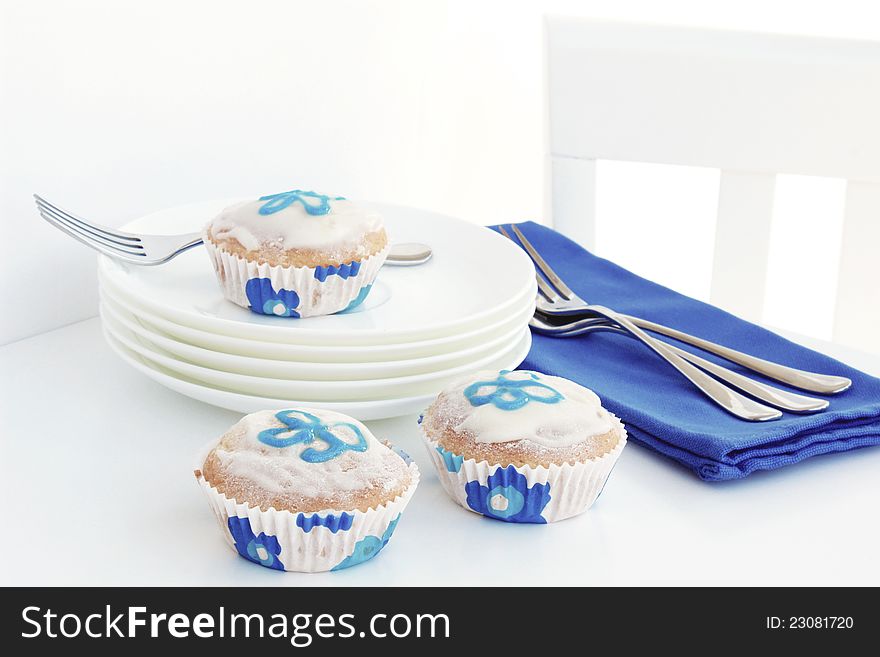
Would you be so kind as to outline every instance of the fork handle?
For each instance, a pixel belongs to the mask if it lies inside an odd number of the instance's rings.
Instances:
[[[807,391],[823,394],[835,394],[848,389],[852,383],[851,379],[841,376],[827,375],[800,370],[762,359],[709,341],[657,323],[628,315],[620,315],[640,328],[649,330],[695,346],[768,377]]]
[[[651,337],[628,318],[602,306],[589,305],[590,310],[616,323],[648,347],[667,362],[686,378],[705,395],[726,411],[742,419],[753,421],[765,421],[779,418],[783,414],[778,410],[761,404],[737,392],[713,378],[672,351],[667,345]]]
[[[686,360],[712,374],[716,377],[740,390],[749,394],[759,400],[781,409],[796,413],[815,413],[825,409],[830,405],[828,400],[801,395],[754,380],[672,345],[666,344],[672,351]]]

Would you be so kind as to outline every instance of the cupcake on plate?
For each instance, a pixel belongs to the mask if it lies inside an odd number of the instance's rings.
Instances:
[[[374,557],[388,542],[420,479],[417,466],[403,453],[398,453],[376,439],[365,425],[345,415],[329,411],[299,408],[279,411],[262,411],[247,415],[211,446],[195,473],[230,545],[244,558],[271,569],[306,572],[337,570],[356,565]]]
[[[569,380],[529,371],[482,371],[445,389],[420,418],[423,438],[445,491],[464,508],[497,520],[520,523],[544,523],[564,519],[586,511],[598,497],[626,442],[626,432],[621,422],[604,408],[595,393]]]
[[[238,203],[226,208],[205,227],[203,238],[225,297],[231,301],[256,313],[294,318],[330,314],[353,308],[364,301],[387,255],[388,241],[381,215],[341,197],[324,195],[311,191],[293,190]]]

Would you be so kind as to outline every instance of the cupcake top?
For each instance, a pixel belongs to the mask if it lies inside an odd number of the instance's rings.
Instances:
[[[288,409],[280,411],[261,411],[247,415],[222,436],[205,460],[203,473],[206,481],[229,498],[266,510],[270,507],[293,512],[343,511],[368,510],[392,500],[405,491],[412,479],[408,466],[401,457],[374,437],[367,427],[352,418],[336,412],[310,409]]]
[[[272,262],[272,254],[291,252],[323,254],[315,266],[323,264],[337,264],[370,255],[385,247],[386,240],[381,214],[340,197],[325,195],[310,191],[294,190],[234,204],[226,208],[207,225],[205,232],[208,239],[240,255],[251,257],[256,254]]]
[[[423,426],[429,437],[440,442],[443,447],[457,454],[502,465],[542,465],[595,458],[609,452],[617,443],[621,434],[621,423],[602,406],[599,398],[594,392],[569,380],[525,370],[513,371],[482,371],[454,384],[442,392],[425,414]]]

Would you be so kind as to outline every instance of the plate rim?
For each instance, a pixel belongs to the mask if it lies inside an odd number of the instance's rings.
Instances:
[[[113,337],[108,335],[102,328],[102,334],[108,346],[122,361],[154,382],[173,392],[205,404],[239,413],[249,413],[254,411],[242,411],[241,406],[250,406],[255,409],[280,409],[292,406],[310,407],[341,412],[363,421],[379,420],[403,416],[416,413],[425,408],[436,396],[430,394],[386,400],[381,400],[346,402],[303,402],[292,400],[283,400],[240,393],[206,385],[167,374],[145,363],[139,356],[130,354],[123,345],[118,344]],[[531,334],[525,349],[517,353],[507,368],[512,369],[519,366],[525,359],[531,346]],[[207,399],[206,395],[216,396],[212,402]],[[216,397],[227,400],[219,404]]]
[[[483,325],[466,332],[422,341],[369,345],[321,345],[268,342],[243,337],[212,333],[203,329],[177,323],[165,317],[157,315],[150,310],[138,307],[137,301],[126,299],[120,299],[121,293],[103,284],[99,286],[99,296],[103,294],[109,297],[110,301],[120,306],[133,315],[150,323],[167,324],[185,332],[193,332],[248,345],[313,352],[316,356],[347,354],[362,354],[366,350],[386,352],[426,349],[433,350],[438,347],[444,347],[493,332],[521,318],[522,326],[526,326],[534,311],[536,300],[532,297],[524,298],[524,304],[516,314],[510,315],[488,325]],[[385,357],[382,363],[408,359]],[[436,351],[433,355],[448,353],[460,349],[456,347],[452,350]],[[346,362],[348,361],[304,361],[317,363],[326,362]],[[290,362],[303,362],[301,356]]]
[[[392,330],[380,329],[365,329],[354,332],[343,329],[296,329],[299,339],[326,339],[350,337],[355,333],[359,339],[377,338],[398,340],[402,342],[413,341],[411,336],[439,331],[449,333],[464,324],[480,321],[486,317],[499,314],[513,305],[513,299],[509,298],[464,318],[459,318],[438,324],[428,328]],[[362,201],[366,205],[429,214],[444,218],[444,220],[470,228],[483,228],[496,239],[510,247],[510,251],[529,273],[529,282],[514,299],[524,296],[526,291],[536,287],[533,275],[534,268],[527,254],[500,234],[484,226],[442,213],[389,203]],[[195,211],[198,207],[220,205],[224,200],[217,199],[173,206],[143,215],[126,223],[121,229],[148,232],[136,225],[158,215],[188,208]],[[287,342],[284,338],[293,333],[288,327],[253,324],[246,327],[267,341]],[[224,327],[242,327],[242,322],[224,318],[212,318],[186,309],[170,308],[173,312],[190,318],[194,321],[204,321]],[[98,255],[99,276],[106,276],[115,282],[116,277],[108,264],[113,264],[108,256]],[[120,288],[125,289],[125,284],[116,282]],[[145,303],[156,304],[152,299],[147,299]],[[272,340],[270,336],[278,336],[279,340]],[[223,331],[212,331],[219,334]]]
[[[145,362],[143,358],[129,350],[101,329],[106,343],[115,354],[126,364],[150,379],[175,393],[212,406],[240,413],[252,412],[209,401],[197,391],[203,390],[212,395],[257,403],[265,401],[260,408],[267,409],[281,409],[295,405],[342,412],[361,420],[375,420],[401,416],[413,412],[428,405],[434,395],[424,395],[386,400],[347,402],[303,402],[292,400],[284,400],[236,392],[171,375]],[[396,406],[406,406],[414,410],[404,412],[381,410],[381,409]],[[180,390],[188,390],[199,396]]]
[[[501,358],[523,342],[526,334],[530,335],[530,329],[525,327],[521,337],[506,348],[499,348],[497,353],[486,357],[479,362],[485,361],[483,365],[473,366],[466,364],[444,371],[435,372],[428,375],[413,375],[409,376],[346,382],[334,381],[311,381],[305,382],[309,388],[326,390],[329,394],[346,384],[355,392],[345,392],[346,395],[359,394],[359,390],[369,390],[376,385],[402,387],[412,385],[430,385],[438,380],[448,379],[478,370]],[[207,375],[217,374],[236,379],[251,379],[253,384],[259,384],[270,379],[264,377],[226,372],[182,361],[140,345],[141,349],[154,355],[159,359],[165,359],[183,367],[185,369],[205,370]],[[108,324],[102,324],[102,329],[110,334],[124,345],[147,359],[151,359],[150,355],[141,353],[139,349],[126,344],[127,336],[119,337]],[[271,379],[271,382],[297,384],[296,380]],[[168,369],[176,371],[174,365],[167,365]],[[247,381],[240,381],[240,384],[247,384]]]
[[[136,295],[126,295],[123,287],[104,272],[101,260],[111,260],[107,256],[99,255],[98,277],[99,285],[113,289],[118,296],[129,296],[142,305],[149,306],[147,310],[153,315],[157,315],[176,325],[229,338],[272,344],[293,345],[307,347],[347,348],[379,347],[401,345],[417,345],[421,343],[452,341],[462,336],[454,330],[463,326],[478,324],[487,318],[507,314],[520,303],[534,304],[534,299],[537,294],[537,282],[532,278],[516,297],[506,300],[503,308],[478,319],[472,317],[455,327],[450,331],[438,334],[434,331],[418,333],[412,333],[409,339],[393,340],[395,334],[379,329],[373,329],[356,332],[358,337],[386,336],[390,339],[377,342],[363,341],[341,345],[331,345],[327,344],[333,337],[352,336],[352,331],[319,331],[320,335],[329,339],[319,341],[313,332],[317,330],[309,329],[310,333],[304,335],[302,330],[290,331],[282,327],[248,325],[257,329],[271,329],[281,334],[310,338],[307,342],[267,339],[261,335],[258,339],[246,338],[239,334],[214,331],[206,327],[211,321],[204,316],[172,308],[170,314],[205,319],[204,325],[200,326],[182,320],[170,318],[160,310],[161,306],[153,301]],[[479,327],[468,332],[478,332],[484,328]],[[240,324],[229,320],[222,320],[229,324]]]
[[[459,350],[419,358],[390,361],[338,362],[281,361],[219,351],[180,341],[158,333],[138,323],[139,318],[120,308],[115,308],[112,301],[101,298],[99,302],[99,315],[104,322],[106,311],[111,321],[118,323],[149,344],[169,352],[176,358],[215,370],[237,374],[247,374],[200,362],[194,362],[189,358],[201,358],[198,354],[188,356],[171,350],[165,343],[173,343],[181,346],[183,352],[190,350],[207,353],[206,358],[216,357],[238,361],[241,367],[252,367],[254,372],[269,364],[279,364],[293,368],[297,366],[342,371],[356,371],[356,374],[337,373],[335,377],[315,379],[313,375],[291,373],[286,376],[305,381],[379,380],[394,377],[370,375],[369,371],[409,367],[430,366],[449,360],[478,356],[512,342],[523,330],[518,324],[492,340]],[[262,373],[249,375],[263,378],[285,380],[283,375]],[[427,369],[424,373],[429,373],[436,370]],[[128,317],[120,315],[125,312]]]

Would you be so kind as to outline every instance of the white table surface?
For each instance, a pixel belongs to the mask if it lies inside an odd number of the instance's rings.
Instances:
[[[5,504],[0,556],[0,584],[5,585],[538,585],[880,585],[880,522],[880,448],[814,458],[795,466],[726,483],[706,484],[678,465],[630,441],[598,503],[585,515],[547,526],[502,524],[465,511],[446,498],[418,438],[415,416],[368,423],[378,436],[392,440],[413,455],[422,471],[422,481],[389,546],[371,562],[341,572],[310,575],[276,572],[247,562],[228,548],[192,474],[194,452],[237,420],[239,415],[177,395],[126,366],[104,344],[96,318],[0,348],[0,484]],[[880,374],[880,359],[829,346],[824,350],[872,373]]]

